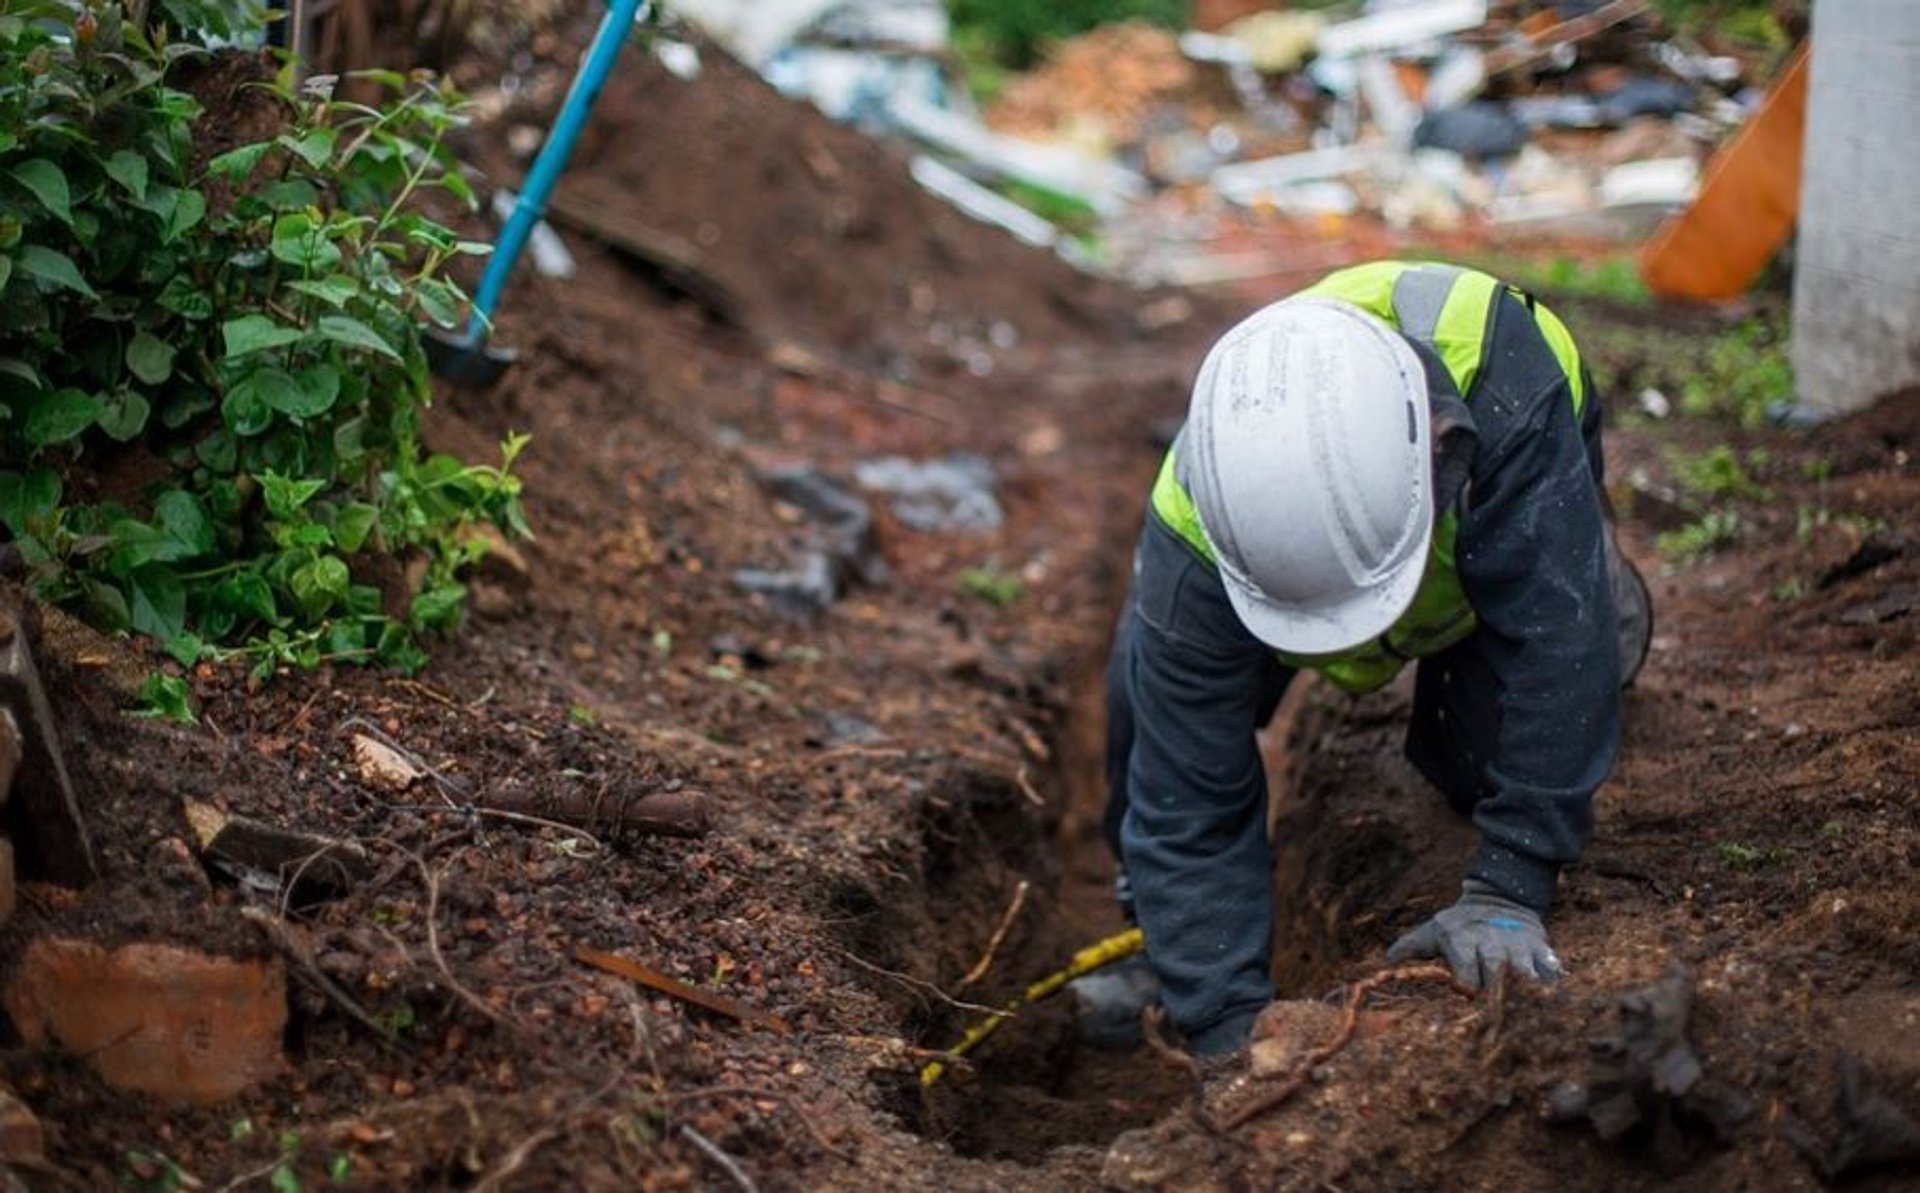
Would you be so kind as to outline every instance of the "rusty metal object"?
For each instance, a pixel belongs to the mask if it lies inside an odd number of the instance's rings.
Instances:
[[[0,741],[0,770],[12,769],[2,821],[11,840],[20,876],[80,887],[93,881],[97,873],[91,846],[59,744],[51,707],[31,655],[22,606],[15,591],[0,592],[0,708],[6,715],[0,737],[12,737],[13,766],[6,768],[10,749]]]

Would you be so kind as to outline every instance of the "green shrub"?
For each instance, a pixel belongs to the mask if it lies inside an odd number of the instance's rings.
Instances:
[[[977,53],[983,47],[1002,64],[1021,70],[1034,64],[1049,41],[1067,38],[1104,24],[1130,19],[1141,19],[1173,29],[1184,27],[1187,16],[1186,0],[1059,0],[1053,3],[1033,3],[1028,0],[949,0],[948,7],[957,40]]]
[[[524,441],[510,439],[499,467],[473,466],[423,450],[419,415],[431,396],[421,321],[453,327],[466,300],[442,272],[452,257],[487,251],[410,209],[428,188],[473,201],[441,141],[459,121],[452,92],[431,82],[379,75],[397,97],[382,109],[332,101],[322,90],[291,96],[257,85],[276,133],[202,162],[192,134],[202,106],[174,84],[208,52],[121,17],[119,5],[31,4],[36,19],[0,14],[0,514],[42,598],[74,606],[100,626],[152,635],[182,660],[243,653],[263,676],[281,664],[376,660],[411,670],[425,663],[419,636],[456,625],[465,596],[459,572],[483,554],[480,523],[525,533],[511,462]]]

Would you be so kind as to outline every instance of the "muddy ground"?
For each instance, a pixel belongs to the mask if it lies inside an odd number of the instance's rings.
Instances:
[[[693,84],[635,56],[610,88],[564,192],[692,248],[709,286],[692,288],[577,234],[575,280],[520,279],[499,325],[523,359],[496,391],[442,395],[436,445],[479,456],[510,429],[533,432],[525,467],[536,538],[484,568],[467,626],[417,681],[351,669],[248,686],[239,672],[205,667],[192,678],[202,725],[175,729],[127,718],[131,687],[161,660],[49,616],[40,647],[105,875],[80,896],[30,884],[3,944],[11,968],[33,937],[170,942],[238,957],[293,956],[284,1069],[254,1089],[213,1105],[180,1106],[108,1088],[82,1056],[14,1047],[4,1070],[48,1131],[47,1184],[267,1181],[284,1165],[312,1188],[336,1177],[371,1187],[1358,1187],[1795,1187],[1856,1175],[1890,1188],[1916,1163],[1907,1115],[1920,1109],[1916,689],[1920,401],[1911,394],[1841,424],[1793,435],[1682,420],[1615,427],[1608,449],[1628,548],[1655,580],[1660,623],[1589,859],[1566,876],[1554,935],[1572,973],[1562,986],[1470,1001],[1429,980],[1381,988],[1350,1043],[1275,1110],[1223,1130],[1220,1097],[1197,1106],[1186,1076],[1152,1056],[1079,1052],[1059,1007],[1023,1016],[926,1097],[916,1068],[975,1017],[1116,924],[1097,835],[1098,672],[1156,453],[1151,426],[1180,409],[1188,377],[1231,302],[1124,292],[970,223],[916,190],[898,155],[790,105],[712,55]],[[1383,943],[1446,899],[1471,840],[1397,758],[1403,694],[1303,701],[1275,733],[1281,985],[1292,1007],[1273,1049],[1327,1038],[1348,985],[1379,970]],[[808,465],[848,483],[860,459],[957,451],[991,458],[1006,524],[988,532],[915,530],[877,493],[870,542],[829,610],[809,616],[737,589],[736,571],[793,567],[821,531],[763,482],[779,466]],[[343,890],[261,890],[197,856],[184,800],[361,842],[372,864]],[[1697,514],[1674,503],[1668,449],[1728,442],[1763,449],[1737,541],[1695,566],[1663,571],[1653,536]],[[667,790],[706,796],[716,825],[701,839],[577,832],[467,814],[470,805],[609,807]],[[1601,369],[1633,388],[1685,377],[1716,323],[1570,303],[1570,323],[1645,330]],[[573,959],[579,944],[614,951],[782,1021],[783,1033],[649,992]],[[351,752],[355,734],[387,738],[432,771],[401,794],[373,790]],[[1022,880],[1033,890],[984,979],[963,988]],[[1622,1025],[1620,1002],[1678,967],[1689,975]],[[286,925],[277,946],[242,908]]]

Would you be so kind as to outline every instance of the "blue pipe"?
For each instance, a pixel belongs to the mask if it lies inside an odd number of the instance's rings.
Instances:
[[[484,343],[496,308],[534,227],[543,217],[547,201],[566,166],[579,135],[646,0],[612,0],[544,144],[527,175],[516,205],[496,244],[475,297],[465,339],[472,345]]]

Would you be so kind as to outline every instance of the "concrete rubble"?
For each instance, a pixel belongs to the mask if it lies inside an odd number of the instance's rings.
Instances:
[[[733,0],[684,0],[671,6],[788,93],[810,99],[833,117],[917,146],[912,175],[934,195],[1032,245],[1055,248],[1077,265],[1144,283],[1232,281],[1275,269],[1273,254],[1221,245],[1272,224],[1370,221],[1399,234],[1481,228],[1494,233],[1631,241],[1694,197],[1706,153],[1753,111],[1762,64],[1708,51],[1665,27],[1647,0],[1368,0],[1326,11],[1294,11],[1285,4],[1227,6],[1241,15],[1217,27],[1173,32],[1136,23],[1105,26],[1051,48],[1048,58],[982,110],[953,68],[945,6],[928,0],[746,4]],[[1088,213],[1063,225],[1061,205]]]

